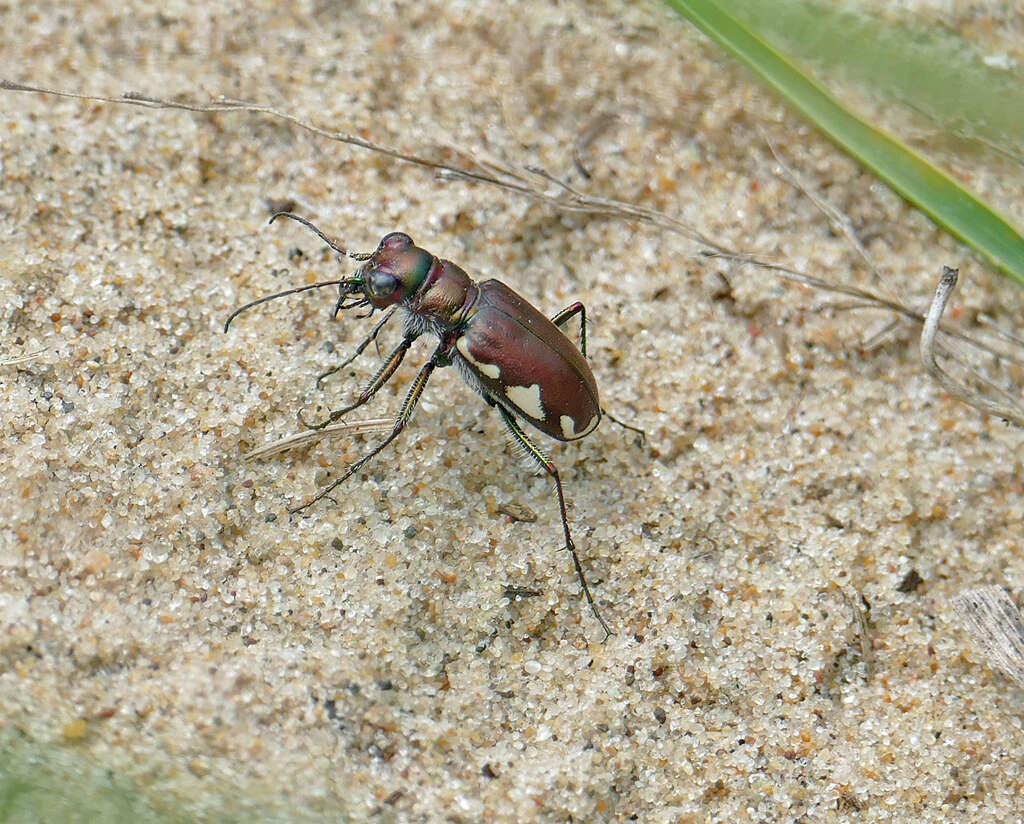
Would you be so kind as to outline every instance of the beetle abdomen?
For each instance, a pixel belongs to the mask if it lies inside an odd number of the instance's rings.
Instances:
[[[600,406],[596,382],[583,354],[551,321],[506,285],[495,279],[479,283],[479,296],[456,342],[456,349],[490,397],[552,437],[564,441],[582,438],[596,427],[600,419]]]

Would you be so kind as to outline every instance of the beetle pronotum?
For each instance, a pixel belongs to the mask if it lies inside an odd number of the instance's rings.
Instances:
[[[404,319],[404,336],[354,402],[334,412],[312,428],[324,428],[369,401],[394,374],[413,342],[426,331],[436,335],[440,342],[411,385],[388,437],[305,503],[291,509],[292,513],[302,511],[329,494],[398,437],[408,422],[434,369],[454,364],[467,384],[500,414],[512,437],[555,483],[566,548],[570,553],[585,597],[607,636],[611,634],[594,601],[569,530],[564,492],[557,468],[519,425],[522,420],[561,442],[580,439],[596,429],[602,415],[596,382],[586,360],[586,322],[584,305],[578,301],[549,319],[498,279],[475,283],[463,269],[416,246],[408,235],[397,232],[386,235],[372,254],[349,254],[303,217],[281,211],[270,218],[287,217],[306,225],[335,251],[363,262],[350,277],[307,285],[262,297],[235,310],[225,322],[225,331],[241,312],[278,297],[335,285],[340,289],[334,315],[343,310],[361,308],[389,310],[349,359],[320,378],[342,369],[366,349],[398,308]],[[576,315],[580,315],[580,349],[558,328]]]

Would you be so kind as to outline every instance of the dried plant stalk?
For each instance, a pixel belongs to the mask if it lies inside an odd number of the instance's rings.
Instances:
[[[990,390],[1004,396],[1002,401],[994,400],[957,381],[941,368],[936,359],[936,335],[940,321],[958,278],[958,270],[945,266],[930,308],[923,324],[920,345],[921,360],[927,372],[947,391],[964,402],[982,411],[998,416],[1019,426],[1024,426],[1024,410],[1000,388],[975,373],[971,373],[972,379],[984,385]]]
[[[5,360],[0,360],[0,367],[12,366],[30,362],[35,360],[42,356],[48,350],[44,349],[33,351]]]
[[[270,106],[226,98],[217,98],[204,102],[169,100],[127,91],[121,98],[44,88],[0,79],[0,89],[143,107],[205,113],[243,111],[279,118],[325,139],[382,154],[393,159],[433,170],[441,180],[458,180],[495,186],[560,210],[644,223],[688,238],[705,247],[703,254],[745,265],[752,265],[772,271],[783,278],[817,290],[853,297],[855,308],[872,308],[894,313],[899,319],[926,326],[926,316],[896,300],[862,288],[828,281],[760,257],[732,250],[697,229],[662,212],[615,199],[589,195],[552,176],[548,171],[530,166],[516,167],[459,146],[435,146],[437,157],[412,153],[344,132],[326,129],[288,112]],[[958,339],[994,356],[1022,362],[1021,358],[941,323],[942,310],[938,310],[927,346],[922,335],[922,354],[927,369],[947,390],[970,405],[1024,426],[1024,409],[1007,393],[972,372],[973,378],[1004,398],[1002,403],[991,401],[951,380],[935,363],[934,352],[954,357],[938,340],[939,334]],[[852,230],[849,220],[831,205],[809,191],[769,143],[785,177],[814,202],[875,272],[874,264]],[[462,160],[460,166],[442,159],[446,153]]]
[[[285,437],[258,448],[242,456],[247,462],[279,454],[290,449],[318,441],[322,439],[336,437],[347,434],[365,434],[387,432],[393,427],[393,421],[386,418],[377,418],[330,425],[321,429],[311,430]]]

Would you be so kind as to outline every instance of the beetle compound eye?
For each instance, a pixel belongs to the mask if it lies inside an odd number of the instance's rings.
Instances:
[[[398,232],[394,232],[385,236],[380,243],[381,247],[393,250],[406,248],[413,245],[411,237],[404,233]]]
[[[391,296],[396,292],[400,281],[394,276],[378,269],[370,272],[366,278],[366,288],[368,296],[373,300],[381,300]]]

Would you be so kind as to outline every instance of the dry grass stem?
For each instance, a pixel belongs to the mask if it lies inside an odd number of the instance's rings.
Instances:
[[[358,421],[338,423],[316,430],[311,430],[285,437],[258,448],[244,455],[244,460],[252,461],[276,455],[296,447],[316,442],[322,439],[338,437],[344,435],[379,433],[390,431],[394,424],[393,420],[385,418],[377,418]]]
[[[42,356],[48,350],[44,349],[42,349],[31,352],[5,360],[0,360],[0,367],[12,366],[30,362],[35,360]]]
[[[543,169],[531,166],[517,167],[457,145],[435,145],[436,157],[413,153],[344,132],[326,129],[281,109],[225,97],[198,102],[163,99],[126,91],[120,98],[57,90],[0,79],[0,89],[48,94],[78,99],[160,109],[174,109],[192,112],[252,112],[283,120],[322,138],[367,150],[434,171],[441,180],[457,180],[494,186],[545,204],[556,210],[640,222],[687,238],[705,247],[701,254],[743,265],[751,265],[774,272],[779,276],[816,290],[852,297],[856,304],[847,304],[844,308],[870,308],[891,312],[898,318],[925,327],[926,316],[897,300],[855,286],[831,282],[757,256],[732,250],[695,228],[659,211],[623,201],[586,194]],[[935,351],[953,357],[935,338],[939,333],[958,339],[1001,358],[1024,363],[1024,357],[997,349],[960,331],[940,324],[941,309],[934,319],[933,327],[922,334],[922,357],[928,370],[947,390],[973,406],[1019,424],[1024,420],[1018,404],[1003,391],[974,373],[975,378],[1008,400],[1004,403],[993,402],[959,385],[938,367],[934,355]],[[821,210],[877,276],[879,271],[858,238],[847,216],[808,189],[769,142],[772,153],[782,169],[784,178],[801,190]],[[574,151],[585,178],[586,168],[580,157],[590,138],[590,134],[608,125],[599,119],[580,139]],[[891,323],[870,338],[875,344],[893,331]],[[446,153],[457,157],[459,165],[440,158]]]

